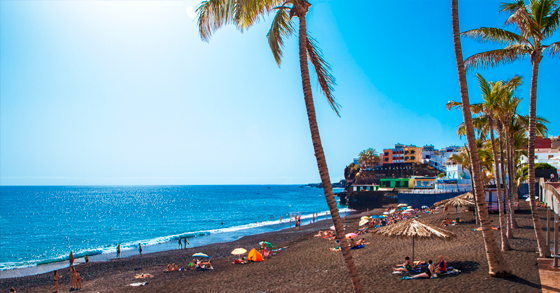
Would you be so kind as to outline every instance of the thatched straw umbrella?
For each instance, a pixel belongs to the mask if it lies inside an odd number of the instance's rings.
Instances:
[[[414,242],[416,237],[427,239],[435,239],[450,240],[456,237],[455,234],[442,228],[424,223],[416,219],[411,219],[373,230],[372,232],[379,235],[390,237],[403,238],[412,238],[412,261],[414,261]]]
[[[434,206],[446,206],[444,205],[456,207],[456,213],[459,206],[474,206],[475,204],[473,200],[474,200],[474,196],[469,192],[466,193],[449,199],[448,199],[440,201],[435,203]],[[469,199],[470,196],[470,201]]]

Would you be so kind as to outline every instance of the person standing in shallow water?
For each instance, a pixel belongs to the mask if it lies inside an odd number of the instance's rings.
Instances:
[[[187,237],[185,237],[184,242],[184,248],[187,249],[187,245],[190,244],[187,240]]]
[[[139,243],[139,252],[140,256],[144,255],[142,253],[142,249],[143,251],[141,243]]]
[[[69,256],[69,260],[70,266],[73,266],[74,260],[74,258],[73,251],[71,251]]]
[[[117,258],[120,258],[121,252],[121,246],[122,245],[118,244],[117,249]]]
[[[178,241],[179,249],[182,249],[183,248],[182,239],[183,238],[179,238]]]

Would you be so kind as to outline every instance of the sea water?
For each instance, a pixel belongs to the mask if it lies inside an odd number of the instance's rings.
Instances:
[[[16,276],[6,270],[52,264],[68,259],[69,252],[73,251],[76,258],[96,255],[98,260],[114,258],[117,245],[121,245],[123,256],[137,253],[138,243],[142,244],[145,253],[178,248],[177,238],[189,237],[189,247],[235,240],[245,235],[273,231],[289,227],[289,214],[302,213],[303,224],[318,211],[323,219],[328,208],[322,189],[290,185],[235,185],[229,186],[0,186],[0,277]],[[343,212],[349,210],[339,207]]]

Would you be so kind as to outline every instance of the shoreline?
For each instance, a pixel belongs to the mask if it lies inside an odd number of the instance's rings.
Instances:
[[[289,219],[283,219],[282,223],[277,220],[246,224],[248,227],[225,232],[220,232],[216,233],[212,232],[200,236],[196,236],[188,238],[189,243],[188,248],[178,249],[177,239],[166,242],[143,246],[143,254],[144,256],[162,252],[177,251],[182,251],[194,248],[201,248],[209,245],[233,242],[248,236],[254,236],[262,234],[280,232],[287,230],[294,229],[294,223],[290,223]],[[64,259],[40,264],[33,266],[16,268],[0,271],[0,281],[8,279],[40,275],[62,269],[69,268],[69,264],[68,255]],[[112,253],[101,253],[93,255],[89,255],[90,263],[97,263],[110,262],[114,260],[131,258],[140,255],[135,247],[130,249],[122,249],[120,258],[116,256],[116,252]],[[312,214],[302,215],[302,227],[330,220],[332,226],[332,219],[329,212],[327,211],[329,218],[325,219],[325,212],[319,212],[319,219],[324,218],[317,221],[311,224]],[[74,265],[76,267],[85,265],[85,255],[81,255],[75,258]],[[359,212],[343,208],[340,212],[341,217],[345,217],[357,214]],[[254,224],[265,223],[271,222],[273,223],[251,227],[250,225]],[[199,232],[190,232],[188,233],[199,234]],[[237,227],[230,227],[223,230],[225,230]]]
[[[82,292],[186,292],[286,292],[353,292],[347,269],[341,253],[329,250],[339,244],[313,235],[320,229],[329,229],[333,220],[323,220],[310,225],[302,226],[300,230],[288,229],[243,237],[231,242],[212,244],[195,248],[167,251],[83,265],[77,267],[83,280]],[[411,252],[411,239],[388,238],[369,233],[362,236],[370,244],[360,250],[351,250],[365,292],[413,292],[513,292],[536,293],[541,291],[541,287],[535,252],[536,246],[530,210],[526,204],[516,215],[520,228],[515,230],[515,239],[511,240],[512,251],[504,252],[504,256],[513,274],[509,279],[491,278],[488,274],[488,265],[481,233],[473,230],[476,226],[472,213],[461,213],[457,214],[464,222],[457,226],[444,227],[457,235],[457,239],[446,241],[426,239],[417,241],[415,255],[417,260],[437,259],[438,255],[444,255],[448,265],[462,270],[458,275],[445,275],[435,279],[413,280],[401,280],[402,275],[392,273],[392,268]],[[7,292],[12,286],[19,292],[44,292],[53,286],[52,272],[39,275],[0,280],[0,292]],[[233,249],[241,247],[248,250],[259,247],[258,243],[264,240],[273,243],[275,248],[286,247],[275,255],[265,258],[265,262],[253,262],[243,265],[232,265],[233,255],[229,254]],[[179,272],[163,273],[168,263],[176,263],[179,268],[188,266],[193,253],[202,252],[210,255],[214,270],[207,271],[187,270]],[[59,292],[67,292],[70,288],[69,269],[60,270]],[[343,218],[347,232],[357,230],[360,215]],[[419,214],[424,223],[439,225],[442,215]],[[154,278],[136,279],[135,274],[150,273]],[[146,285],[139,287],[129,287],[133,283],[148,281]],[[499,216],[490,214],[491,220],[496,224]],[[499,233],[494,233],[495,239],[499,242]]]

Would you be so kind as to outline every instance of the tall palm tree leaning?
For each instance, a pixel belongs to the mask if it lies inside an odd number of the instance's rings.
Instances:
[[[551,37],[560,24],[560,8],[557,0],[531,0],[527,6],[523,0],[516,0],[509,3],[503,3],[501,12],[506,12],[511,14],[505,25],[516,25],[519,34],[504,29],[484,27],[467,31],[461,35],[483,42],[491,42],[506,45],[503,49],[493,50],[476,54],[468,58],[465,62],[467,68],[486,68],[512,62],[519,59],[523,59],[529,56],[532,64],[532,70],[530,96],[530,110],[528,154],[529,192],[532,215],[540,257],[550,257],[550,250],[545,244],[535,199],[535,185],[534,152],[536,116],[537,81],[539,65],[542,59],[543,53],[548,52],[553,57],[560,57],[560,42],[556,42],[549,45],[542,44],[547,38]]]
[[[463,116],[466,129],[466,134],[473,172],[474,183],[474,187],[476,194],[477,211],[481,222],[483,236],[489,268],[489,275],[497,277],[505,277],[511,274],[507,267],[505,260],[501,252],[498,248],[491,228],[488,212],[486,204],[485,195],[480,170],[478,154],[471,117],[465,69],[463,59],[460,38],[458,11],[458,0],[452,0],[452,21],[453,41],[459,80]]]
[[[320,87],[334,111],[339,115],[337,104],[332,93],[335,80],[331,74],[329,64],[322,58],[322,54],[314,39],[308,36],[306,25],[306,16],[312,4],[305,0],[255,0],[251,1],[237,0],[208,0],[202,2],[197,9],[199,32],[202,39],[208,41],[214,31],[227,24],[235,24],[241,31],[248,28],[265,15],[275,10],[276,14],[267,36],[275,61],[280,65],[284,40],[295,32],[292,20],[296,16],[299,20],[299,57],[303,92],[315,155],[325,195],[334,224],[337,238],[340,242],[343,256],[347,266],[352,283],[355,292],[363,292],[362,288],[349,246],[345,238],[344,231],[333,193],[325,157],[319,133],[312,94],[309,71],[307,62],[308,58],[314,66]]]

